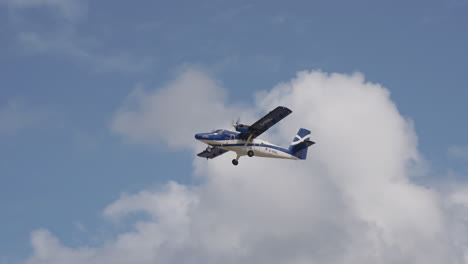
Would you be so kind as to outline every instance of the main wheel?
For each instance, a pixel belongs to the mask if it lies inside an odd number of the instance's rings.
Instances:
[[[206,150],[207,152],[211,152],[212,151],[212,147],[207,147]]]
[[[249,157],[253,157],[254,156],[254,152],[251,150],[250,149],[247,153],[247,154]]]
[[[232,163],[233,165],[237,166],[238,164],[238,160],[234,159],[233,158]]]

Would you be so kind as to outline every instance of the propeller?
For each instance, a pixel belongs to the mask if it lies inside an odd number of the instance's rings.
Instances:
[[[239,116],[236,122],[232,121],[232,124],[234,128],[237,128],[239,126],[240,122],[240,118]]]

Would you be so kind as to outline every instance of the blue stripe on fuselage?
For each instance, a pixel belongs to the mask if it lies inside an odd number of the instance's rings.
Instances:
[[[292,153],[287,149],[280,147],[272,145],[253,143],[248,143],[250,144],[245,145],[245,143],[240,143],[242,144],[236,143],[238,144],[210,144],[211,146],[218,147],[233,147],[240,146],[251,147],[253,146],[258,147],[262,147],[269,148],[281,151],[288,154],[292,155]]]

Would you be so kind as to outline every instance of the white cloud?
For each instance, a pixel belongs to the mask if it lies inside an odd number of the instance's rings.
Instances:
[[[117,114],[112,125],[112,130],[133,142],[150,143],[164,143],[172,147],[192,146],[197,143],[194,140],[194,134],[226,125],[231,119],[237,115],[233,110],[226,107],[226,91],[218,86],[220,85],[208,75],[199,69],[189,68],[181,73],[177,78],[160,89],[155,91],[146,91],[141,88],[136,88],[129,96],[125,105]]]
[[[99,247],[67,248],[46,230],[35,231],[32,236],[33,256],[26,262],[30,264],[48,263],[270,263],[463,263],[467,261],[467,220],[459,211],[467,212],[464,195],[446,199],[440,192],[416,185],[409,179],[412,166],[421,160],[417,149],[417,138],[410,122],[400,115],[386,88],[365,81],[362,74],[327,74],[320,72],[301,72],[295,79],[257,95],[256,108],[244,110],[256,113],[264,113],[278,105],[287,105],[294,113],[268,133],[279,142],[289,142],[299,127],[309,128],[317,144],[312,147],[307,161],[289,161],[254,158],[241,158],[239,166],[233,167],[228,160],[234,156],[229,153],[211,161],[194,158],[195,170],[205,179],[201,185],[193,186],[171,182],[157,190],[144,190],[137,194],[125,195],[104,209],[104,215],[112,219],[120,219],[136,213],[146,213],[150,219],[134,221],[133,230],[122,233],[115,239]],[[240,110],[228,103],[224,89],[208,75],[198,70],[188,69],[172,82],[153,92],[144,92],[138,89],[130,96],[129,103],[116,114],[112,129],[128,140],[143,143],[163,142],[172,147],[179,148],[186,146],[197,152],[201,146],[193,143],[193,130],[205,129],[214,124],[222,124],[231,113]]]

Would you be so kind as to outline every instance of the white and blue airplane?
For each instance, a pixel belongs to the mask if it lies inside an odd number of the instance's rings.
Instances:
[[[232,165],[238,165],[239,158],[246,155],[250,157],[256,156],[261,157],[301,160],[305,160],[307,156],[307,148],[315,143],[310,138],[310,131],[301,127],[288,149],[283,148],[262,140],[256,138],[288,115],[293,112],[285,107],[279,106],[273,110],[256,122],[250,126],[239,124],[239,120],[233,125],[236,131],[232,131],[220,129],[215,130],[209,133],[200,133],[195,135],[196,139],[209,145],[204,151],[198,154],[199,157],[203,157],[209,159],[215,158],[229,151],[233,151],[237,154],[236,158],[232,160]]]

